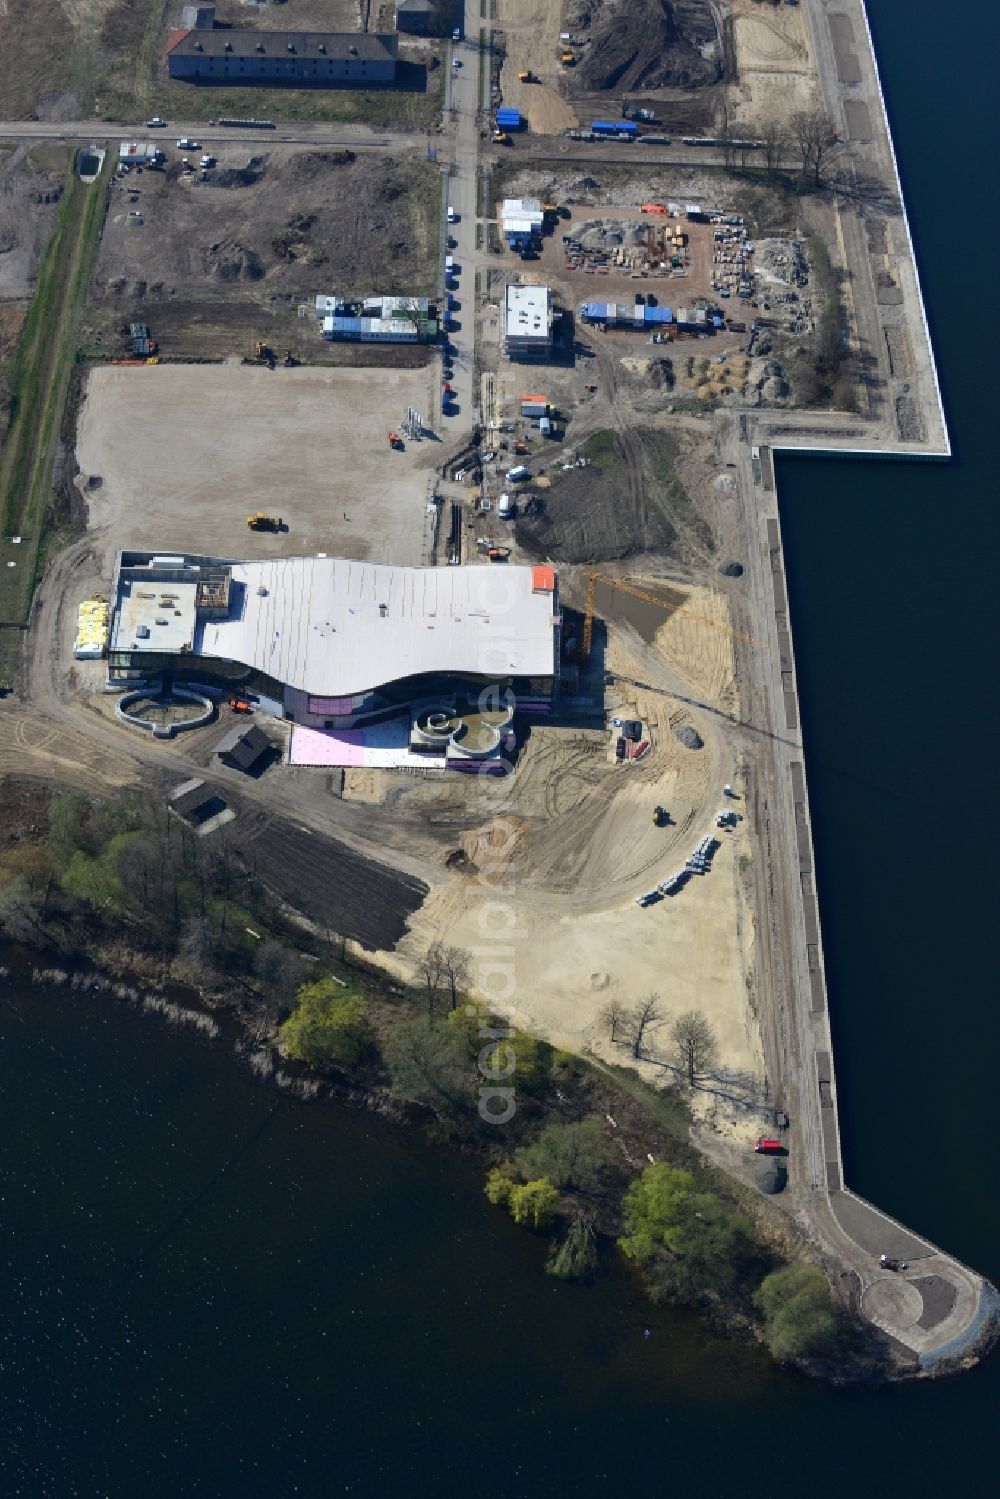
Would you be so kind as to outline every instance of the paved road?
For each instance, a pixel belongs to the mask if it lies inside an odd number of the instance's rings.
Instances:
[[[57,122],[29,121],[0,121],[0,141],[51,141],[86,144],[138,139],[159,142],[169,153],[178,137],[189,137],[216,145],[242,142],[266,145],[278,142],[329,147],[348,147],[354,150],[426,150],[427,132],[374,130],[363,125],[340,122],[278,122],[274,130],[259,130],[209,125],[203,120],[171,120],[167,128],[146,128],[143,123],[113,124],[100,120]]]
[[[480,79],[479,8],[475,0],[467,0],[463,36],[468,39],[451,45],[448,59],[449,71],[445,115],[445,130],[450,142],[450,166],[446,181],[446,202],[455,210],[455,222],[444,226],[445,241],[454,262],[454,289],[449,293],[454,303],[448,337],[454,352],[452,358],[453,414],[441,419],[445,438],[464,439],[471,433],[479,403],[475,361],[477,224],[477,174],[480,143],[478,121]]]

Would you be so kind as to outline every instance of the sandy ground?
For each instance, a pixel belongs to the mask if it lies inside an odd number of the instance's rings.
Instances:
[[[797,111],[815,107],[817,100],[816,74],[809,41],[808,23],[801,7],[776,6],[764,8],[754,0],[733,0],[733,34],[738,66],[738,83],[732,90],[740,118],[775,117],[786,119]]]
[[[577,127],[579,120],[576,112],[560,92],[559,83],[563,71],[559,62],[558,38],[562,27],[562,0],[498,0],[496,29],[503,33],[507,56],[501,70],[501,85],[504,106],[518,108],[527,117],[531,131],[537,134],[557,134]],[[521,83],[518,74],[529,69],[540,82]]]
[[[425,559],[428,490],[441,446],[435,442],[409,443],[404,453],[391,453],[385,437],[411,405],[433,420],[431,371],[267,369],[237,365],[216,366],[105,367],[92,372],[80,418],[77,456],[84,480],[100,475],[100,488],[85,488],[91,528],[106,531],[116,547],[140,546],[239,557],[317,553],[417,566]],[[282,516],[288,529],[277,536],[249,532],[245,523],[248,514],[260,509]]]
[[[754,958],[753,926],[746,891],[750,845],[745,823],[719,836],[721,845],[709,875],[691,881],[678,897],[641,910],[633,899],[681,867],[698,840],[713,829],[725,781],[737,782],[725,718],[735,704],[731,636],[704,621],[727,619],[724,600],[707,589],[690,592],[688,617],[676,614],[648,647],[631,631],[612,628],[605,664],[616,673],[665,687],[657,693],[618,683],[609,690],[608,709],[641,717],[653,748],[646,760],[620,768],[614,762],[610,732],[554,725],[533,729],[512,776],[504,782],[471,787],[455,842],[469,862],[433,891],[391,965],[400,973],[410,973],[429,942],[438,938],[473,954],[476,988],[506,998],[518,1019],[559,1044],[613,1055],[600,1016],[612,996],[628,1005],[656,990],[669,1017],[691,1008],[705,1012],[718,1032],[721,1065],[734,1072],[760,1071],[758,1028],[750,1007]],[[410,820],[421,806],[429,822],[442,820],[454,789],[446,783],[408,793],[399,809]],[[673,731],[683,723],[697,726],[705,747],[694,752],[680,744]],[[670,827],[656,829],[651,812],[658,801],[672,814]],[[667,1026],[653,1050],[669,1053]],[[719,711],[701,711],[698,699]],[[664,1075],[650,1063],[649,1076]]]

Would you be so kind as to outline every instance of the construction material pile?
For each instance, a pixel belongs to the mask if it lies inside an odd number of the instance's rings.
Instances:
[[[74,643],[74,655],[76,659],[100,659],[104,655],[108,637],[109,613],[107,601],[96,595],[83,601],[79,607],[77,633]]]

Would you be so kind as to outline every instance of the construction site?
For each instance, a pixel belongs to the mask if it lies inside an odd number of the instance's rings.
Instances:
[[[108,203],[91,260],[74,260],[58,347],[74,351],[73,393],[44,452],[74,525],[44,559],[0,740],[0,771],[97,791],[130,786],[171,807],[206,841],[221,836],[301,918],[341,936],[388,976],[415,983],[433,942],[482,955],[472,989],[556,1045],[616,1060],[602,1012],[669,988],[669,1010],[702,1012],[717,1036],[720,1087],[694,1099],[696,1125],[727,1163],[747,1151],[777,1088],[812,1120],[813,1097],[788,1061],[771,995],[802,992],[824,1024],[821,939],[793,948],[813,871],[771,445],[938,443],[930,346],[921,343],[905,226],[874,205],[861,228],[853,207],[731,172],[711,141],[727,107],[749,123],[787,74],[790,108],[816,96],[809,28],[798,9],[736,1],[721,21],[703,0],[663,4],[555,5],[498,0],[495,51],[455,38],[435,140],[322,121],[297,140],[211,121],[133,123],[91,179]],[[0,306],[14,327],[56,212],[55,169],[18,145],[0,163],[28,214],[0,219]],[[662,162],[635,143],[661,130],[700,137],[711,165]],[[837,1132],[811,1121],[812,1175],[840,1188]],[[550,143],[510,150],[493,135],[499,99]],[[585,122],[602,120],[622,166],[598,156]],[[10,524],[1,555],[12,573],[20,564],[21,527]],[[666,1076],[652,1046],[634,1064],[653,1083]],[[490,929],[502,884],[510,940]],[[73,137],[96,153],[89,119]]]
[[[155,327],[161,357],[166,359],[223,358],[251,353],[259,339],[313,363],[353,362],[353,351],[316,343],[312,309],[317,291],[330,284],[346,294],[391,293],[424,296],[435,290],[432,269],[437,249],[437,172],[429,162],[409,161],[405,166],[343,150],[260,149],[234,144],[206,154],[198,145],[186,151],[167,141],[162,162],[118,170],[111,191],[109,210],[84,327],[86,346],[95,357],[125,355],[121,329],[139,317]],[[420,359],[408,350],[380,356],[404,365]]]

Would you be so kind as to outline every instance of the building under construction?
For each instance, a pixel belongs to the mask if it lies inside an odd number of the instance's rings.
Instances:
[[[377,296],[359,299],[334,296],[316,296],[316,312],[321,321],[323,338],[333,341],[347,341],[409,343],[434,342],[438,336],[439,324],[428,298]]]

